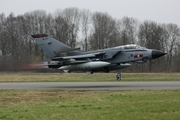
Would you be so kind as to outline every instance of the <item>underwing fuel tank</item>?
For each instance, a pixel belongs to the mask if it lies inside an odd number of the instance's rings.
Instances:
[[[58,69],[63,70],[72,70],[70,71],[75,70],[90,70],[102,68],[107,66],[111,63],[108,62],[98,61],[94,62],[90,62],[79,64],[71,65],[67,65],[59,67]]]

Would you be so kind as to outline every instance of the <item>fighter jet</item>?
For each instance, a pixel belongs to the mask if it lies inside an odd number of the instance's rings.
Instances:
[[[70,48],[70,47],[55,39],[46,34],[35,34],[37,35],[32,35],[32,36],[38,44],[50,59],[48,63],[48,67],[51,68],[57,68],[64,71],[68,72],[82,70],[80,71],[85,71],[90,73],[102,71],[107,73],[112,70],[117,70],[129,67],[131,66],[130,62],[139,63],[144,63],[148,60],[150,60],[158,58],[167,54],[163,52],[158,50],[150,49],[145,48],[135,44],[132,44],[114,47],[100,50],[91,51],[85,52],[86,51],[81,51],[80,48]],[[116,78],[117,80],[121,80],[121,76],[119,72],[118,71]]]

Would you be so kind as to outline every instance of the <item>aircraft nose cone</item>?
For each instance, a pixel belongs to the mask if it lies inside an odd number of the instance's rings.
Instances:
[[[152,50],[152,59],[158,58],[165,55],[166,53],[156,50]]]

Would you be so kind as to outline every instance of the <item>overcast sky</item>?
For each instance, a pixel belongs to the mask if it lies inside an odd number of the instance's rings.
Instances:
[[[0,13],[5,13],[6,17],[7,16],[12,12],[16,15],[14,16],[25,14],[23,13],[29,12],[35,10],[44,10],[48,12],[49,13],[53,13],[58,9],[62,9],[72,7],[76,7],[80,9],[88,9],[92,12],[105,12],[109,13],[112,17],[120,19],[125,16],[135,18],[141,21],[147,20],[151,20],[155,21],[159,23],[172,23],[176,24],[180,27],[180,0],[0,0]]]

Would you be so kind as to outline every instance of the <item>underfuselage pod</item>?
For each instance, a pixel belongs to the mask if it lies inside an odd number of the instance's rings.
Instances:
[[[111,63],[108,62],[100,61],[97,61],[93,62],[89,62],[80,64],[68,65],[62,66],[57,69],[64,70],[71,70],[69,71],[78,70],[85,70],[86,71],[96,69],[102,68],[107,66]]]

